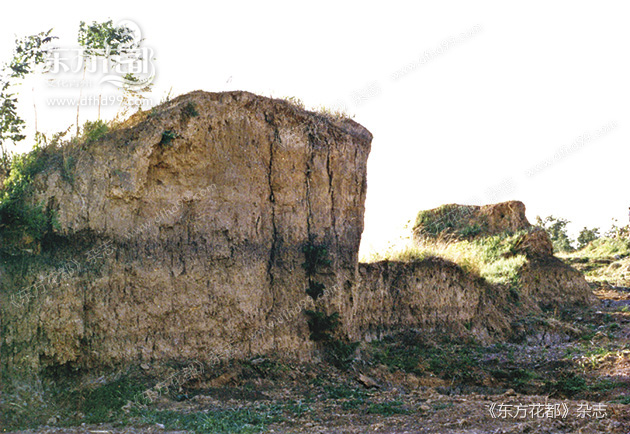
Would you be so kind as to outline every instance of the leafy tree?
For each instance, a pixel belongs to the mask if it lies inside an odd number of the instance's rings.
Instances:
[[[51,35],[53,29],[49,29],[48,31],[25,37],[20,39],[16,39],[16,47],[11,62],[7,65],[12,78],[23,78],[34,71],[37,65],[44,63],[47,60],[48,44],[57,37]]]
[[[604,234],[605,237],[610,238],[617,238],[615,239],[624,238],[630,238],[630,225],[618,226],[618,220],[614,218],[612,220],[612,225],[610,229]]]
[[[78,36],[78,42],[84,49],[86,55],[91,56],[104,56],[119,55],[126,51],[136,47],[133,31],[126,26],[114,26],[112,20],[100,23],[94,21],[89,26],[83,21],[80,22]]]
[[[85,56],[92,59],[100,57],[113,62],[117,57],[122,55],[139,47],[140,41],[136,41],[132,30],[125,25],[115,26],[111,20],[101,23],[94,21],[89,25],[82,21],[80,22],[78,34],[78,41],[82,48]],[[80,89],[79,101],[76,120],[77,136],[79,135],[79,122],[81,91]],[[123,78],[135,82],[139,80],[132,74],[128,74]],[[83,75],[84,79],[87,68],[87,60],[84,64]],[[100,120],[100,95],[99,97],[99,118]]]
[[[47,54],[51,51],[50,42],[56,39],[51,30],[16,39],[16,46],[11,60],[3,65],[0,71],[0,181],[7,176],[11,166],[11,154],[8,149],[8,144],[14,144],[25,139],[24,131],[25,123],[18,113],[18,95],[16,88],[25,77],[35,71],[37,66],[46,62],[48,58]],[[94,22],[87,24],[82,20],[79,25],[78,40],[88,61],[100,57],[115,63],[118,57],[131,52],[139,48],[142,41],[136,39],[134,32],[127,25],[116,26],[110,20],[102,23]],[[121,107],[133,97],[137,97],[142,92],[151,91],[151,85],[144,82],[133,74],[126,74],[123,78],[123,101]],[[81,95],[79,95],[79,104],[77,108],[77,136],[79,136],[80,128],[79,120]],[[84,78],[87,67],[87,61],[84,65]],[[99,119],[100,117],[100,97],[99,99]]]
[[[52,29],[16,40],[16,46],[11,60],[3,66],[0,76],[0,150],[1,154],[0,169],[5,176],[9,171],[11,157],[6,145],[10,142],[14,144],[26,138],[23,132],[25,121],[19,116],[17,109],[18,98],[14,90],[21,80],[34,71],[37,66],[45,62],[49,43],[57,37],[51,35]]]
[[[139,78],[133,74],[129,73],[124,76],[123,87],[123,99],[121,103],[121,108],[117,117],[123,117],[127,112],[131,102],[135,99],[139,100],[144,92],[150,92],[152,89],[152,83],[143,84]]]
[[[586,226],[580,232],[577,238],[577,244],[578,242],[577,248],[582,249],[591,242],[599,238],[600,236],[599,232],[599,228],[588,229]]]
[[[17,143],[26,137],[22,134],[25,122],[17,113],[17,96],[10,91],[11,82],[2,80],[0,90],[0,148],[1,154],[0,168],[4,175],[8,172],[10,165],[11,158],[7,146],[7,142]]]
[[[570,221],[550,215],[543,219],[539,216],[536,217],[536,225],[544,229],[549,235],[553,245],[555,252],[569,252],[575,250],[572,244],[573,242],[567,233],[566,226]]]

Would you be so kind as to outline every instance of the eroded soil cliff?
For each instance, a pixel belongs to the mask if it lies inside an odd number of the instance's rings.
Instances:
[[[0,350],[3,364],[33,368],[69,364],[85,367],[123,362],[196,358],[205,361],[279,350],[301,358],[309,347],[308,331],[302,309],[312,304],[305,290],[313,278],[327,287],[343,289],[332,292],[329,301],[336,305],[347,304],[348,288],[354,284],[366,193],[366,164],[372,136],[365,128],[350,120],[308,112],[285,101],[266,98],[243,92],[213,93],[195,92],[175,99],[150,112],[138,113],[122,127],[93,143],[52,151],[51,163],[34,178],[36,186],[31,202],[42,203],[56,216],[56,226],[47,247],[32,246],[4,256],[1,275],[2,338]],[[304,246],[326,246],[327,262],[312,276],[306,276]]]

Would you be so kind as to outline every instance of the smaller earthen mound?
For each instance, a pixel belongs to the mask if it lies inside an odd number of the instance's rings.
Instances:
[[[355,337],[362,339],[379,339],[386,335],[406,330],[422,330],[428,333],[437,333],[454,339],[472,335],[481,341],[491,342],[496,336],[503,336],[509,332],[510,324],[509,318],[501,312],[503,307],[507,305],[505,294],[497,293],[487,282],[475,275],[465,271],[458,265],[440,257],[429,257],[422,260],[409,262],[391,261],[383,261],[359,264],[359,283],[361,290],[354,294],[356,305],[354,315]]]
[[[545,230],[539,227],[532,227],[529,231],[521,236],[517,243],[515,253],[522,253],[531,258],[540,258],[553,256],[553,245],[549,236]]]
[[[413,230],[413,235],[416,240],[429,237],[452,236],[459,238],[473,238],[479,236],[486,236],[531,229],[532,225],[528,221],[525,215],[525,205],[519,201],[509,201],[501,203],[481,206],[452,204],[444,205],[434,209],[419,212]]]
[[[410,299],[421,299],[413,294],[419,293],[426,297],[425,285],[455,301],[449,306],[441,306],[428,309],[437,312],[448,311],[447,320],[442,322],[452,328],[465,323],[469,327],[492,320],[497,326],[485,329],[491,334],[509,333],[510,325],[506,328],[500,325],[510,324],[514,318],[524,317],[548,309],[563,309],[590,304],[593,300],[589,285],[582,274],[553,256],[553,245],[547,232],[541,228],[530,224],[525,215],[525,207],[522,202],[512,201],[482,206],[470,206],[451,204],[420,212],[413,230],[413,238],[420,252],[420,263],[427,254],[441,256],[459,269],[459,273],[468,278],[454,277],[453,271],[441,271],[460,283],[461,288],[446,281],[434,281],[413,269],[415,280],[391,279],[391,264],[387,270],[379,268],[376,273],[379,282],[391,292],[404,294]],[[364,269],[361,276],[365,288],[370,279],[374,280],[374,269],[371,275]],[[472,294],[478,295],[473,302],[465,298]],[[461,316],[464,311],[473,316],[468,318]],[[424,306],[430,306],[430,302],[424,301]],[[421,313],[420,317],[428,315]]]

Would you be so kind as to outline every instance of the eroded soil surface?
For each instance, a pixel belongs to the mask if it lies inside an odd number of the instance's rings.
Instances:
[[[286,365],[273,358],[258,358],[195,372],[179,384],[164,383],[164,388],[154,392],[149,401],[133,399],[121,410],[109,409],[105,401],[101,418],[108,423],[94,423],[94,415],[78,412],[53,414],[47,425],[20,433],[173,433],[177,432],[242,433],[268,432],[285,433],[630,433],[630,283],[616,281],[614,286],[600,279],[593,283],[594,294],[600,299],[599,305],[579,311],[547,313],[522,320],[519,326],[523,332],[521,341],[484,347],[471,342],[445,341],[412,333],[360,346],[360,357],[342,369],[323,363]],[[144,365],[145,388],[177,375],[177,367],[168,372]],[[80,399],[95,400],[92,395]]]

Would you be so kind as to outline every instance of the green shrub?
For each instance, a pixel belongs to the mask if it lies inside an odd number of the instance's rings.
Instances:
[[[588,229],[586,226],[580,232],[577,238],[577,242],[578,244],[577,249],[581,249],[587,246],[591,242],[599,238],[600,236],[599,232],[599,228]]]
[[[519,368],[510,368],[505,370],[498,369],[491,372],[493,377],[506,382],[508,386],[519,392],[524,391],[531,384],[532,380],[539,378],[539,375],[535,372],[531,370]]]
[[[543,219],[539,216],[536,217],[536,224],[547,232],[552,242],[555,252],[570,252],[575,250],[572,244],[573,240],[568,236],[566,226],[570,221],[550,215]]]
[[[197,111],[195,103],[191,102],[188,102],[184,107],[182,110],[182,118],[186,120],[192,118],[190,117],[195,117],[199,116],[199,112]]]
[[[76,158],[72,155],[67,155],[69,156],[64,156],[62,164],[61,173],[63,179],[69,183],[73,185],[74,179],[74,170],[76,163]]]
[[[85,421],[88,423],[98,423],[114,421],[120,418],[120,412],[123,406],[128,402],[141,395],[146,388],[142,383],[129,377],[125,377],[101,386],[95,389],[78,393],[77,399],[80,404],[80,409],[85,415]]]
[[[331,339],[331,335],[339,325],[339,314],[336,312],[330,315],[320,311],[304,310],[309,320],[307,320],[310,333],[310,339],[316,342],[329,340]]]
[[[338,339],[330,339],[327,343],[325,349],[328,362],[341,369],[348,369],[354,357],[355,352],[359,345],[359,342],[350,342]]]
[[[552,395],[560,395],[566,397],[572,397],[580,393],[588,390],[589,388],[584,378],[573,372],[569,371],[560,373],[557,380],[550,380],[545,383],[547,391]]]
[[[345,400],[341,402],[341,406],[342,410],[347,411],[352,411],[357,409],[365,404],[365,399],[348,399],[350,400]]]
[[[630,395],[628,395],[613,399],[611,402],[614,403],[619,403],[625,405],[630,405]]]
[[[322,295],[323,295],[325,289],[325,285],[317,282],[309,281],[309,286],[306,290],[306,292],[312,299],[316,300]]]
[[[97,141],[108,133],[110,129],[108,125],[105,121],[99,119],[95,121],[86,121],[83,126],[82,130],[82,134],[80,142],[87,144]]]
[[[11,239],[20,240],[24,234],[36,240],[41,240],[47,232],[51,230],[55,223],[53,214],[46,210],[43,204],[33,204],[28,201],[33,193],[33,178],[46,167],[47,157],[41,148],[37,147],[32,151],[25,154],[14,156],[12,162],[9,176],[4,182],[4,187],[0,192],[0,228],[5,234],[9,234]]]
[[[335,312],[329,316],[324,312],[317,310],[305,310],[311,340],[324,343],[324,347],[326,359],[335,366],[341,369],[347,369],[353,358],[354,353],[359,344],[358,342],[350,342],[332,337],[339,324],[339,314]],[[326,247],[309,242],[301,248],[305,256],[305,261],[302,265],[309,277],[309,286],[306,290],[307,294],[316,300],[324,293],[325,285],[311,280],[311,276],[315,275],[321,267],[329,266],[331,262],[328,258],[328,251]]]
[[[517,256],[506,258],[502,258],[489,262],[484,266],[480,275],[491,283],[507,285],[513,288],[516,288],[520,286],[520,271],[527,261],[525,255],[517,255]]]
[[[305,255],[305,261],[302,265],[308,275],[311,276],[315,274],[320,268],[328,266],[332,263],[328,257],[328,249],[322,245],[316,245],[311,242],[309,242],[302,247],[302,251]]]
[[[468,226],[464,226],[463,228],[459,229],[458,233],[461,237],[466,238],[471,238],[476,236],[480,234],[483,230],[484,229],[482,225],[475,223],[472,224]]]
[[[422,370],[418,370],[421,348],[416,345],[406,345],[402,342],[394,341],[391,343],[387,341],[377,341],[372,344],[374,352],[374,358],[377,362],[386,366],[393,372],[397,370],[401,370],[405,372],[423,374]]]
[[[470,346],[448,345],[444,345],[425,350],[421,352],[422,356],[428,363],[430,371],[446,379],[468,381],[472,381],[478,379],[478,374],[475,369],[479,364],[476,348]]]
[[[179,137],[179,136],[176,131],[169,130],[165,130],[162,134],[160,144],[163,148],[164,147],[170,146],[173,140]]]

